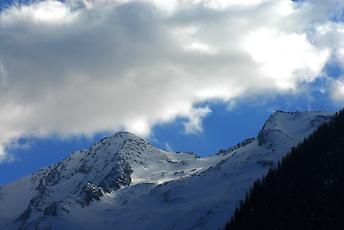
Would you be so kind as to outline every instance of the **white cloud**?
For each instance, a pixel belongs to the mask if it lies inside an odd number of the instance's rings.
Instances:
[[[70,8],[65,4],[61,2],[52,0],[47,0],[36,4],[24,5],[10,8],[2,13],[2,24],[7,24],[9,25],[18,23],[18,21],[22,21],[23,23],[28,20],[37,24],[43,23],[47,24],[51,26],[55,24],[61,24],[66,23],[71,21],[78,16],[78,12],[72,12]]]
[[[338,63],[339,67],[344,68],[344,23],[332,22],[328,22],[323,24],[315,26],[316,34],[314,37],[314,41],[316,41],[319,46],[325,47],[329,47],[331,50],[331,54],[329,62]],[[331,76],[327,73],[325,73],[326,77],[326,80],[328,87],[327,89],[319,89],[323,92],[328,92],[335,103],[339,104],[340,106],[344,106],[344,77],[342,76],[335,78],[335,76]],[[344,73],[336,73],[340,75]],[[343,7],[344,3],[341,3]]]
[[[338,1],[318,1],[298,4],[285,0],[222,1],[218,0],[174,0],[169,1],[159,0],[149,1],[111,0],[87,1],[68,0],[64,3],[51,0],[23,6],[14,6],[0,13],[0,136],[1,156],[5,152],[4,147],[18,138],[28,136],[46,137],[54,134],[63,137],[74,135],[92,135],[97,132],[124,129],[148,136],[154,124],[171,121],[178,117],[189,118],[184,130],[189,133],[202,131],[202,118],[210,112],[206,109],[193,108],[195,104],[215,99],[228,102],[247,95],[298,90],[299,83],[306,83],[315,79],[321,71],[328,58],[336,52],[343,53],[336,43],[328,42],[339,34],[333,35],[334,25],[329,26],[328,32],[322,33],[320,28],[331,24],[329,20],[337,9]]]
[[[165,142],[164,145],[166,150],[170,152],[173,152],[173,148],[171,146],[168,142]]]
[[[199,133],[203,131],[203,127],[202,122],[203,118],[207,116],[212,111],[207,107],[203,107],[205,108],[196,108],[192,110],[189,116],[188,121],[184,123],[184,127],[186,135],[187,134],[195,134]]]
[[[322,69],[323,65],[326,61],[329,55],[329,49],[319,49],[310,44],[306,37],[306,34],[302,34],[292,33],[286,34],[275,29],[261,28],[252,32],[247,36],[246,45],[247,52],[250,53],[256,63],[261,63],[261,69],[266,80],[266,81],[273,80],[278,88],[282,90],[294,89],[300,81],[312,81]]]
[[[340,105],[344,105],[344,78],[341,78],[337,80],[332,80],[332,84],[331,95],[333,99],[334,100],[340,104]]]

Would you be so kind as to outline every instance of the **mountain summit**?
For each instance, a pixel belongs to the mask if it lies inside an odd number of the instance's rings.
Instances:
[[[262,176],[291,149],[322,124],[330,120],[332,114],[320,112],[293,113],[278,111],[271,115],[256,138],[249,139],[233,147],[208,157],[200,158],[193,154],[167,152],[156,148],[143,139],[131,133],[120,132],[99,141],[88,149],[75,152],[65,159],[24,178],[0,188],[0,229],[7,229],[138,229],[215,229],[222,226],[230,216],[253,182]]]

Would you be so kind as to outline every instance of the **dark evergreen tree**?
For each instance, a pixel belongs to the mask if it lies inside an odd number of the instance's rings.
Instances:
[[[261,180],[255,182],[245,199],[239,206],[231,220],[226,225],[225,230],[254,229],[260,229],[265,230],[276,229],[301,230],[344,229],[344,110],[335,115],[329,123],[323,125],[300,145],[292,149],[290,153]]]

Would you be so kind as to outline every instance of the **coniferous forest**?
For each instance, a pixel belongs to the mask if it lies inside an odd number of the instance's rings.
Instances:
[[[306,139],[303,143],[292,149],[290,153],[261,180],[256,181],[244,200],[240,204],[232,218],[225,227],[226,230],[249,229],[262,229],[266,230],[275,229],[301,230],[334,229],[344,229],[344,110],[337,113],[329,123],[321,126],[318,130]]]

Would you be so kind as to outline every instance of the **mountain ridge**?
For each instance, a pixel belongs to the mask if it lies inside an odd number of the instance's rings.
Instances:
[[[110,223],[120,229],[151,229],[159,225],[163,229],[212,229],[221,225],[233,212],[234,207],[238,203],[253,181],[266,173],[268,168],[280,160],[287,151],[311,133],[321,124],[330,119],[331,114],[322,112],[290,113],[278,111],[271,115],[256,138],[252,138],[222,152],[206,157],[199,158],[194,155],[186,153],[174,153],[157,149],[145,140],[127,132],[121,132],[98,141],[87,150],[78,151],[61,161],[20,180],[0,188],[0,193],[3,197],[0,202],[5,203],[4,208],[0,208],[0,227],[5,229],[22,228],[28,229],[61,228],[69,229],[77,228],[92,229],[106,226]],[[25,197],[21,197],[23,203],[15,207],[12,201],[21,194],[19,190],[24,191]],[[12,214],[6,212],[6,207],[15,210]],[[86,216],[95,216],[98,221],[93,221]],[[152,214],[145,219],[142,219],[146,212]],[[209,211],[204,213],[200,211],[201,206]],[[78,216],[81,212],[85,220],[81,221]],[[266,141],[260,142],[260,136],[264,137]],[[225,204],[232,207],[225,211]],[[183,209],[175,214],[176,209]],[[204,201],[206,197],[212,199]],[[181,216],[187,218],[182,221]],[[295,127],[289,126],[296,123]],[[130,217],[124,213],[130,213]],[[7,199],[7,203],[2,202]]]

